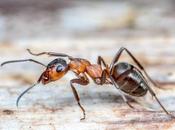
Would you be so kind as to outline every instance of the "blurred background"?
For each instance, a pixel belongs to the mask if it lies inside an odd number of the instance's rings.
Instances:
[[[49,51],[65,53],[77,57],[87,58],[95,64],[98,56],[101,55],[107,61],[108,65],[121,46],[129,49],[133,54],[143,65],[151,77],[158,82],[163,84],[163,87],[173,88],[175,77],[175,20],[175,0],[115,0],[91,0],[87,1],[79,0],[76,1],[72,0],[67,1],[61,0],[0,0],[0,62],[8,60],[31,58],[35,59],[47,64],[54,58],[45,56],[35,57],[27,53],[26,49],[28,48],[35,52]],[[43,67],[28,62],[8,65],[0,68],[0,87],[1,97],[0,108],[16,109],[15,104],[16,97],[28,86],[36,81],[44,69]],[[61,95],[64,101],[66,96],[73,97],[70,90],[69,92],[69,87],[65,88],[65,86],[69,86],[69,81],[73,76],[70,72],[68,75],[51,86],[56,86],[51,90],[40,87],[27,95],[20,105],[25,106],[25,110],[33,107],[33,105],[43,108],[41,104],[45,104],[48,107],[58,107],[60,97],[57,97],[57,91],[68,93]],[[87,98],[90,94],[93,97],[97,88],[93,90],[87,89],[86,90],[79,88],[82,98],[84,94]],[[172,110],[175,108],[172,104],[174,97],[169,100],[165,100],[167,106]],[[132,60],[125,54],[121,60],[132,63]],[[167,93],[162,95],[162,97],[173,95],[173,93],[168,91]],[[107,99],[106,103],[111,103],[115,99],[111,98]],[[115,95],[112,88],[108,90],[102,87],[102,91],[111,91]],[[75,106],[75,111],[79,112],[78,108],[75,103],[73,103]],[[30,127],[31,124],[29,116],[27,120]],[[82,113],[79,113],[73,117],[77,118]],[[97,101],[101,95],[101,91],[97,96]],[[72,111],[66,109],[64,112],[68,113]],[[87,109],[88,107],[88,101],[82,103],[86,104]],[[40,101],[40,106],[35,102]],[[38,98],[38,92],[42,92]],[[106,98],[108,98],[110,94],[106,94]],[[98,105],[104,101],[100,100]],[[1,125],[2,129],[7,127]],[[95,128],[102,128],[94,125]],[[85,91],[89,92],[87,96]],[[72,103],[75,101],[72,97]],[[97,86],[92,84],[89,86]],[[56,100],[58,104],[54,104]],[[58,87],[59,86],[63,86],[62,88]]]
[[[61,52],[77,57],[83,57],[96,62],[97,56],[100,55],[104,57],[109,64],[115,54],[121,46],[128,48],[145,66],[150,65],[168,66],[161,70],[171,72],[175,69],[173,66],[175,63],[174,58],[175,37],[174,39],[175,31],[174,29],[175,23],[174,7],[175,3],[173,0],[158,0],[154,1],[136,0],[115,1],[111,0],[107,1],[103,0],[104,1],[74,1],[52,0],[51,1],[35,0],[26,1],[22,0],[0,0],[0,53],[1,57],[0,61],[11,59],[30,58],[26,51],[27,47],[36,52],[48,51]],[[47,58],[39,58],[40,61],[49,62]],[[32,64],[26,64],[23,66],[32,67],[38,67]],[[150,73],[155,70],[158,73],[155,67]],[[22,66],[20,63],[17,67]],[[156,75],[155,78],[159,78]]]

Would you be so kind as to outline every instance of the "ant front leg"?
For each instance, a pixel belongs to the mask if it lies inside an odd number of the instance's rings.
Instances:
[[[81,79],[72,79],[70,82],[71,87],[75,98],[78,104],[78,105],[82,111],[83,113],[83,118],[79,119],[82,120],[84,120],[86,116],[85,111],[85,110],[82,105],[81,105],[79,96],[73,84],[74,83],[82,85],[86,85],[90,82],[89,81]]]
[[[153,85],[159,87],[147,73],[144,68],[139,62],[132,54],[129,50],[123,47],[122,46],[115,56],[110,66],[110,73],[112,73],[113,69],[113,65],[114,67],[115,63],[117,63],[123,51],[126,51],[127,53],[137,65],[144,73],[146,76],[150,81]]]

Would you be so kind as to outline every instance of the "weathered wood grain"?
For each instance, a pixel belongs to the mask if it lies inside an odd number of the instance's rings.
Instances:
[[[44,8],[38,5],[33,6],[35,13],[29,8],[30,2],[24,3],[28,10],[20,11],[24,9],[19,3],[16,7],[14,3],[15,12],[10,12],[14,9],[7,8],[10,1],[0,2],[1,11],[6,13],[0,13],[0,63],[7,60],[16,59],[32,58],[40,61],[46,64],[56,57],[45,56],[37,57],[29,55],[26,50],[28,48],[36,52],[49,51],[62,52],[77,57],[88,58],[92,63],[96,63],[98,55],[102,55],[109,65],[119,48],[123,46],[128,48],[143,65],[151,77],[161,85],[162,91],[153,87],[158,97],[168,110],[175,115],[175,52],[175,36],[174,30],[175,24],[173,2],[169,0],[166,2],[163,1],[150,3],[150,1],[144,1],[140,2],[135,0],[133,3],[129,1],[124,2],[120,1],[117,2],[113,1],[108,2],[102,1],[84,2],[79,1],[68,3],[61,2],[60,7],[56,4],[53,9],[44,10],[48,3],[44,2]],[[32,84],[35,83],[44,69],[43,67],[27,62],[29,63],[11,64],[0,67],[0,130],[95,130],[149,130],[175,130],[175,119],[172,119],[162,112],[157,103],[149,95],[141,100],[142,105],[129,98],[135,109],[131,109],[123,102],[116,89],[112,86],[97,86],[91,82],[88,86],[76,86],[78,92],[81,98],[81,102],[85,109],[87,117],[85,121],[79,121],[83,114],[77,105],[68,82],[75,76],[69,72],[64,78],[59,81],[44,86],[40,84],[33,89],[21,99],[18,109],[15,105],[16,100],[20,93]],[[121,61],[126,61],[133,64],[132,60],[125,54],[121,57]],[[157,108],[151,112],[150,108]],[[49,7],[53,7],[52,3]]]

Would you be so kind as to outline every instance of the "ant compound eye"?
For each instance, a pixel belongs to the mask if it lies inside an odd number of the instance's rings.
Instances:
[[[64,66],[60,65],[58,65],[56,69],[57,72],[60,72],[64,70]]]

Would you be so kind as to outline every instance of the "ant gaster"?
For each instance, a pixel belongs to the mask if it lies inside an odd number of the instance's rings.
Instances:
[[[46,69],[41,75],[37,83],[25,90],[18,98],[16,102],[17,107],[19,102],[19,101],[22,96],[36,85],[40,83],[45,84],[58,80],[62,77],[69,71],[71,71],[75,73],[76,78],[70,80],[70,85],[72,89],[75,98],[79,106],[83,113],[83,118],[81,118],[81,120],[85,119],[85,110],[82,105],[81,105],[79,96],[73,84],[87,85],[89,84],[89,80],[87,76],[88,75],[96,84],[100,85],[107,84],[112,84],[118,89],[119,93],[124,101],[126,103],[130,106],[129,107],[133,108],[133,107],[128,101],[124,94],[127,94],[132,96],[139,97],[144,96],[149,91],[152,96],[154,97],[165,113],[171,116],[172,116],[165,108],[161,103],[152,89],[148,84],[147,80],[149,80],[152,84],[156,86],[156,84],[148,75],[141,64],[138,61],[131,53],[130,51],[123,47],[122,46],[113,59],[109,67],[108,65],[107,65],[101,56],[98,57],[97,64],[91,64],[88,60],[80,58],[75,58],[66,54],[61,53],[49,52],[44,52],[36,54],[27,49],[30,54],[37,56],[44,55],[60,57],[66,57],[70,60],[68,64],[63,58],[58,58],[50,62],[47,66],[42,63],[32,59],[18,60],[7,61],[1,64],[1,66],[2,66],[8,63],[19,62],[23,62],[30,61],[41,65],[45,67],[46,67]],[[137,67],[125,62],[118,62],[119,59],[123,51],[126,51],[127,53],[133,60],[136,63]],[[143,71],[144,75],[142,73]]]

